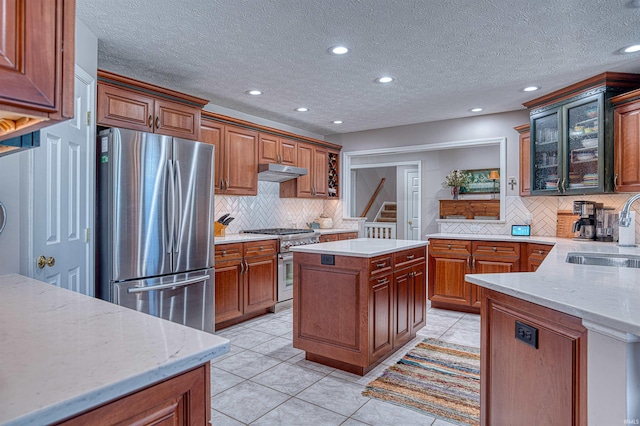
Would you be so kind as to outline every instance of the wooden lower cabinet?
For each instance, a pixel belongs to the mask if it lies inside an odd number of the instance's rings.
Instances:
[[[545,259],[552,247],[548,245],[543,244],[527,243],[527,249],[526,264],[523,269],[523,270],[531,272],[535,272],[542,262]]]
[[[476,286],[465,281],[465,274],[502,273],[520,271],[520,243],[490,241],[434,240],[430,241],[429,254],[429,297],[432,307],[479,313],[481,303],[480,299],[480,289]]]
[[[481,325],[481,425],[587,425],[586,393],[587,375],[587,332],[579,318],[484,288],[482,302]]]
[[[209,424],[210,416],[210,365],[208,362],[200,367],[153,385],[57,424],[66,426],[95,425],[202,425]]]
[[[426,248],[422,247],[373,258],[365,258],[334,255],[334,265],[323,265],[320,254],[294,253],[294,329],[293,346],[306,351],[306,359],[361,375],[365,374],[396,350],[415,337],[417,330],[424,326],[426,318]]]
[[[215,245],[215,319],[216,329],[220,329],[237,323],[268,311],[276,302],[277,292],[277,240],[261,240],[252,242],[220,244]]]
[[[321,242],[327,242],[345,240],[358,238],[358,232],[347,232],[345,233],[324,233],[320,235],[319,240]]]

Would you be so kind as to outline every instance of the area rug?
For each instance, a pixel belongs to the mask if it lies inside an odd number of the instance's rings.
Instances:
[[[396,364],[386,369],[382,375],[367,385],[363,395],[394,403],[452,423],[463,425],[479,425],[480,405],[480,350],[476,348],[453,344],[434,339],[425,339],[410,351]]]

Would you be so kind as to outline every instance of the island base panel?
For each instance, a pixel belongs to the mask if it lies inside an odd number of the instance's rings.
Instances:
[[[306,352],[305,357],[306,360],[314,362],[361,376],[363,376],[378,366],[382,361],[395,353],[396,352],[391,352],[379,359],[374,363],[366,367],[347,363],[342,361],[316,354]]]

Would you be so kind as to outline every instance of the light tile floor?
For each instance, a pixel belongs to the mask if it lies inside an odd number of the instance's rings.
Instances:
[[[366,425],[378,426],[389,425],[399,426],[412,425],[452,426],[452,424],[393,404],[362,396],[365,386],[380,375],[387,368],[395,363],[420,341],[427,337],[436,338],[453,343],[480,347],[480,319],[478,315],[429,308],[427,312],[427,325],[417,333],[417,337],[363,377],[305,360],[303,351],[292,348],[292,309],[266,315],[216,333],[231,340],[231,349],[229,353],[212,361],[211,375],[212,425],[343,425],[347,426]]]

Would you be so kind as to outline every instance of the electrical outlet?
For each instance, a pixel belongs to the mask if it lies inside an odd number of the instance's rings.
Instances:
[[[515,326],[515,335],[516,339],[521,341],[537,349],[538,349],[538,330],[535,328],[526,324],[516,321]]]

